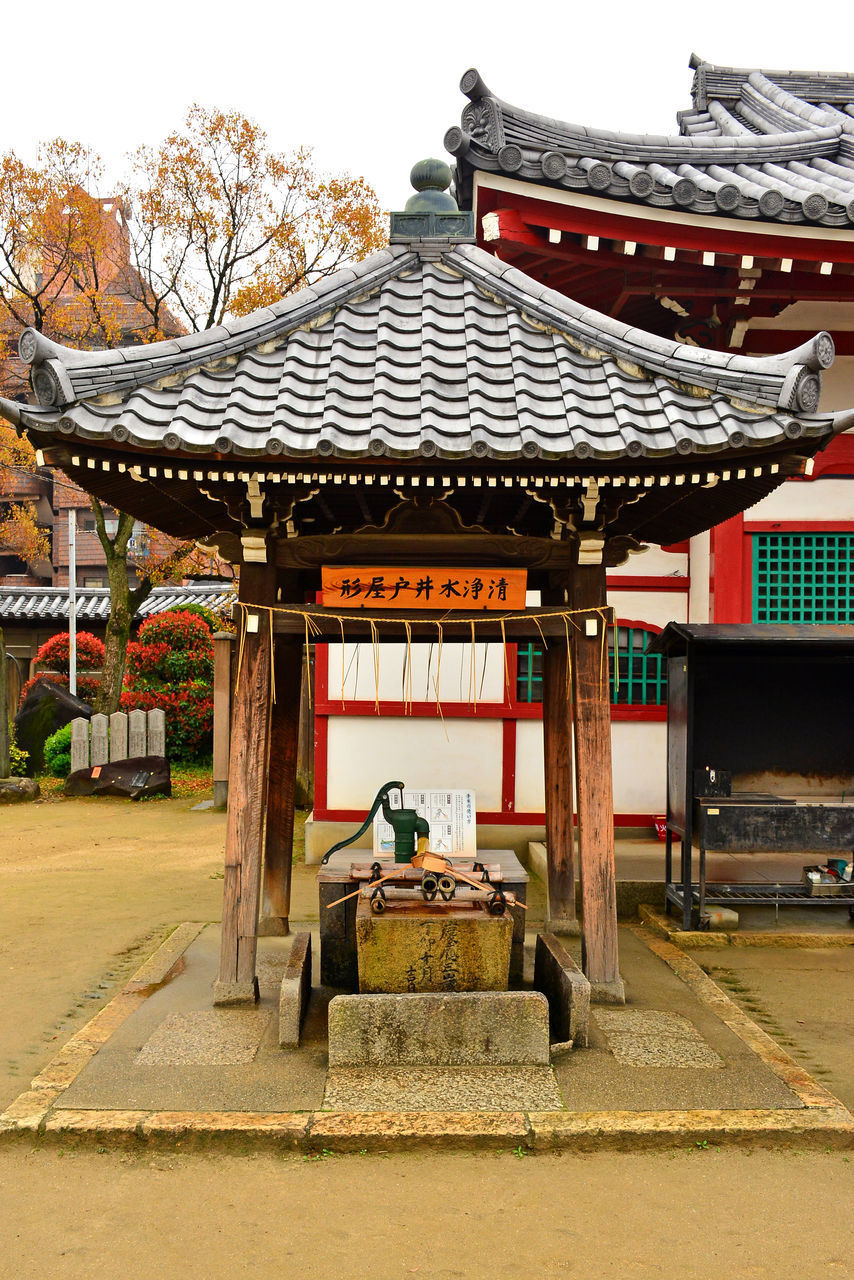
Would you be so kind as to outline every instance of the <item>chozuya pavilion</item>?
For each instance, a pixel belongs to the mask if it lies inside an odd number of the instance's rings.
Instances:
[[[416,165],[407,212],[392,215],[389,248],[254,315],[159,344],[104,351],[71,351],[28,329],[20,339],[37,404],[0,403],[0,411],[57,466],[98,497],[175,536],[214,544],[240,567],[240,660],[233,708],[221,964],[216,999],[254,999],[257,932],[287,927],[301,652],[305,640],[377,639],[522,639],[546,642],[544,713],[550,928],[559,932],[574,925],[573,761],[575,769],[585,971],[602,998],[622,999],[616,927],[605,572],[647,543],[674,544],[736,514],[809,465],[809,460],[854,418],[819,414],[821,371],[833,362],[834,344],[826,332],[782,356],[751,358],[678,344],[622,324],[545,287],[475,246],[471,213],[460,212],[446,189],[452,177],[444,163]],[[543,604],[501,613],[453,609],[411,612],[315,605],[323,568],[350,566],[521,568]]]

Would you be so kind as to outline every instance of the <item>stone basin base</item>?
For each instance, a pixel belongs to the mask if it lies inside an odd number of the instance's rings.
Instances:
[[[359,899],[356,915],[356,941],[359,987],[360,993],[417,993],[483,991],[504,991],[508,988],[513,921],[509,911],[501,916],[491,916],[482,903],[397,904],[382,915],[373,915],[366,899]]]

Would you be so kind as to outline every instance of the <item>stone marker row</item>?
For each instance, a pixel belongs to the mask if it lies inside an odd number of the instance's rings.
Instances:
[[[165,713],[161,708],[147,712],[137,709],[129,713],[117,712],[108,717],[102,714],[93,715],[90,722],[80,717],[71,722],[71,771],[142,756],[165,756]]]

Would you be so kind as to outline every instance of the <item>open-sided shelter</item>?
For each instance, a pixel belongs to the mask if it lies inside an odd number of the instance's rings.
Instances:
[[[253,998],[259,907],[265,924],[287,922],[301,651],[304,639],[383,638],[507,638],[545,641],[545,749],[551,926],[566,926],[574,914],[572,765],[575,761],[585,969],[598,990],[619,998],[604,572],[646,541],[671,544],[734,514],[772,490],[848,424],[848,417],[818,413],[821,372],[833,359],[833,341],[824,333],[788,354],[754,359],[677,344],[608,318],[536,282],[475,245],[472,220],[443,193],[451,173],[437,161],[412,171],[421,194],[392,219],[389,248],[269,308],[202,333],[148,346],[100,352],[69,351],[28,330],[20,341],[38,404],[0,403],[0,409],[52,461],[98,496],[173,535],[214,544],[240,568],[240,658],[233,717],[219,998]],[[372,607],[329,609],[313,604],[323,568],[352,565],[524,568],[544,605],[489,616],[447,607],[407,617]]]

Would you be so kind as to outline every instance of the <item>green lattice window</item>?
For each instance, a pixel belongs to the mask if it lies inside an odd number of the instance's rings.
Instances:
[[[543,648],[539,645],[530,643],[517,645],[517,701],[529,703],[543,701]]]
[[[614,630],[609,628],[609,662],[611,681],[611,702],[620,705],[662,705],[666,703],[666,669],[662,664],[662,655],[648,655],[645,650],[655,634],[642,627],[620,625],[617,629],[619,682],[615,690],[614,653]],[[543,695],[543,652],[541,646],[534,644],[517,646],[517,700],[521,702],[541,702]]]
[[[762,533],[753,536],[753,621],[759,623],[844,623],[854,621],[854,533]]]

